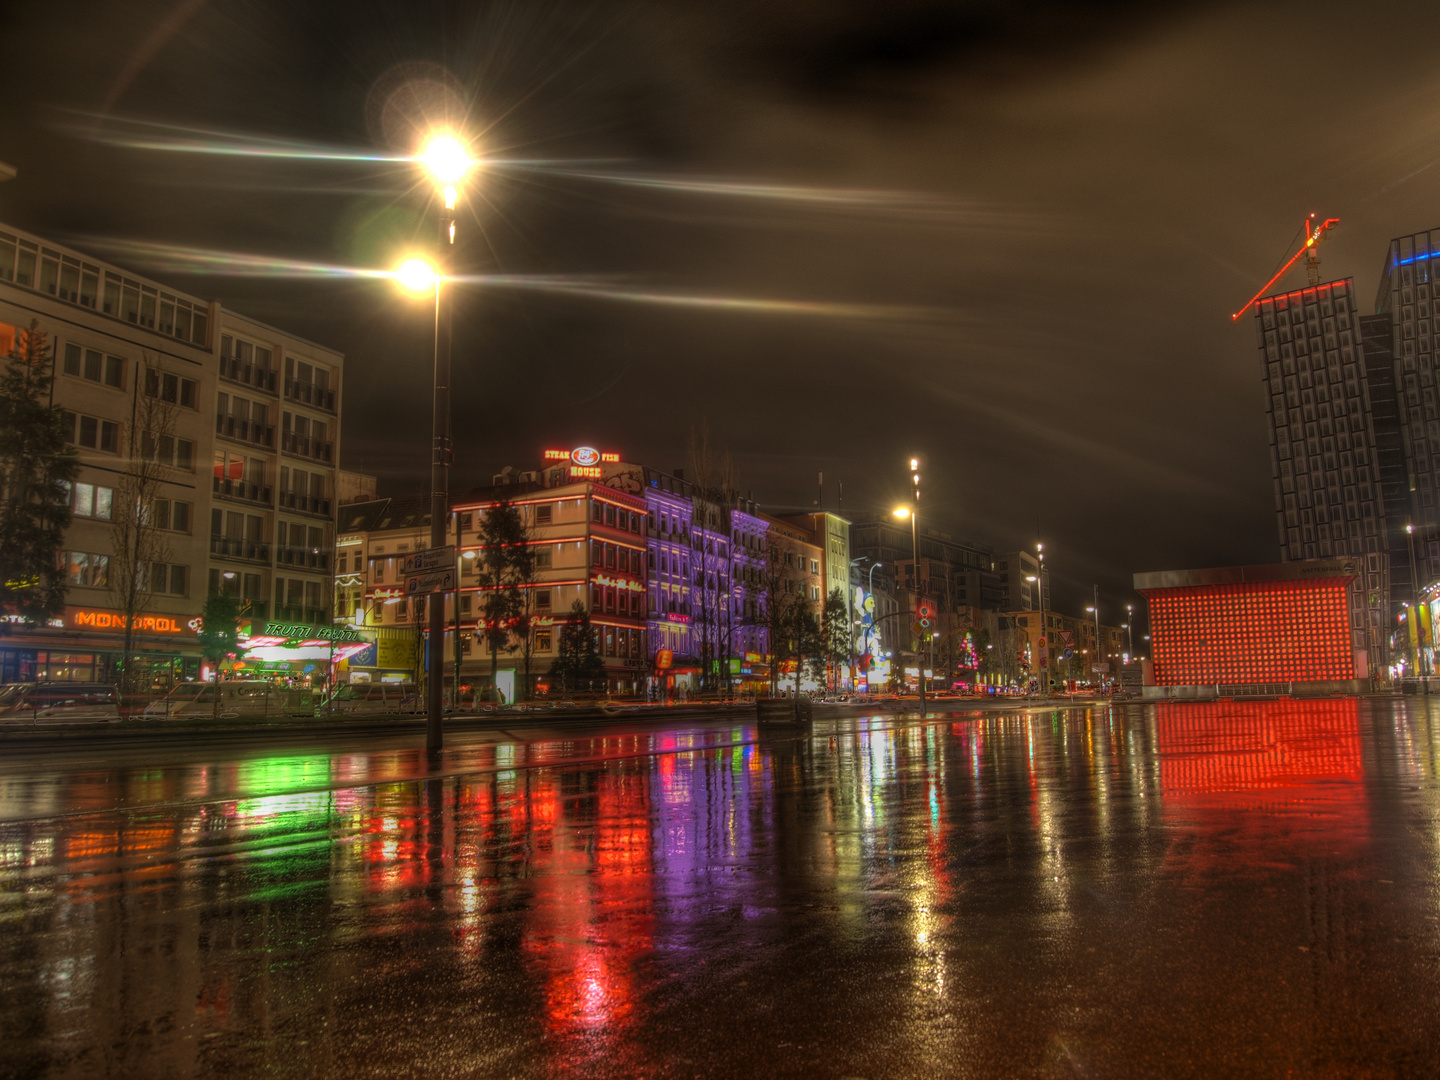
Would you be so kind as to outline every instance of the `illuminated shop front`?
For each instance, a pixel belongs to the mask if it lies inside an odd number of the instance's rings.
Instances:
[[[270,621],[241,644],[240,655],[227,667],[235,677],[261,677],[301,686],[316,686],[330,683],[332,669],[372,646],[359,631],[343,626],[321,626]]]
[[[20,626],[0,640],[0,682],[117,682],[123,655],[126,615],[114,609],[67,605],[62,615],[41,626]],[[199,677],[200,653],[197,635],[200,620],[180,614],[141,612],[135,616],[132,638],[134,662],[141,676],[136,684],[161,688]]]
[[[1368,675],[1362,596],[1357,618],[1353,593],[1358,574],[1354,559],[1308,561],[1274,565],[1140,574],[1135,576],[1135,588],[1149,601],[1154,685],[1146,688],[1146,697],[1209,697],[1263,686],[1277,692],[1356,692]]]

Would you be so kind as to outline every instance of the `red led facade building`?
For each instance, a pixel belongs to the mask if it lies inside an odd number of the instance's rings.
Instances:
[[[1275,565],[1164,572],[1135,575],[1135,587],[1149,602],[1153,685],[1147,697],[1206,697],[1223,693],[1227,687],[1283,684],[1297,691],[1330,692],[1356,689],[1369,672],[1365,651],[1354,648],[1355,624],[1366,619],[1364,599],[1354,594],[1360,571],[1358,559],[1300,561]]]

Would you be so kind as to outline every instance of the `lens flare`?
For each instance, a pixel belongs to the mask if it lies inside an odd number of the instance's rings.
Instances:
[[[452,135],[439,135],[430,139],[419,157],[434,177],[444,185],[453,185],[459,182],[474,163],[465,147]]]
[[[955,323],[965,319],[964,312],[944,308],[689,294],[631,287],[611,277],[576,275],[485,274],[444,276],[446,286],[461,285],[484,289],[522,290],[583,299],[763,315],[782,315],[848,320],[923,323]],[[430,291],[435,285],[435,270],[416,257],[391,270],[344,266],[243,253],[208,251],[152,242],[80,237],[76,245],[109,252],[153,271],[217,276],[327,279],[392,280],[413,291]]]
[[[403,262],[395,273],[395,280],[406,290],[417,293],[428,293],[434,291],[438,278],[436,271],[428,264],[420,259],[413,258]]]

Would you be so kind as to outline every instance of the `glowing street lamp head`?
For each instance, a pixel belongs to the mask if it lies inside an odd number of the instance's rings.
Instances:
[[[429,170],[433,177],[443,185],[452,186],[459,182],[474,163],[463,144],[451,134],[441,134],[431,138],[422,151],[419,159]]]
[[[437,283],[437,274],[433,267],[420,259],[415,258],[405,261],[394,273],[395,279],[402,288],[415,293],[429,293],[434,291]]]
[[[911,511],[908,506],[901,506],[891,510],[894,517],[904,520],[910,517]]]

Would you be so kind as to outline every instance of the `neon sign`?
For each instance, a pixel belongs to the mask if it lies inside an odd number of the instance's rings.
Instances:
[[[570,462],[573,467],[571,473],[580,474],[580,470],[594,469],[597,476],[599,471],[596,467],[602,464],[619,463],[621,459],[619,452],[602,452],[586,445],[568,450],[550,449],[543,451],[543,460],[549,462]]]
[[[122,630],[126,628],[127,618],[123,613],[100,610],[71,609],[70,618],[73,627],[101,630]],[[171,634],[185,633],[187,624],[181,622],[180,617],[137,613],[133,620],[133,629],[141,632]]]

